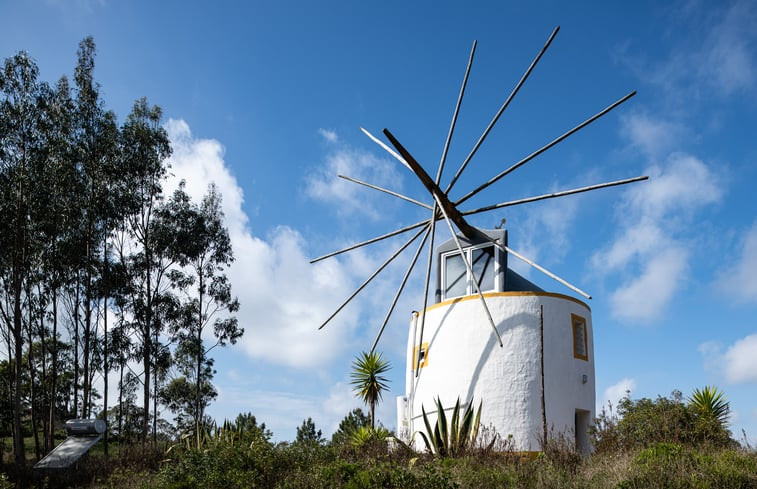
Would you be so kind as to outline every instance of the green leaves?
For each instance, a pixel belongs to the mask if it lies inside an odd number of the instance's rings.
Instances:
[[[295,443],[310,445],[314,444],[318,445],[323,444],[325,440],[322,435],[322,431],[319,429],[317,430],[314,422],[310,416],[305,421],[304,419],[301,426],[297,428]]]
[[[351,444],[356,448],[362,448],[369,444],[376,443],[384,443],[388,437],[392,436],[392,433],[384,427],[380,426],[375,429],[366,426],[362,426],[353,432],[350,437]]]
[[[724,393],[713,386],[706,386],[702,389],[696,388],[688,399],[689,407],[693,409],[698,416],[711,420],[717,421],[721,426],[725,426],[730,415],[729,403],[725,399]]]
[[[427,450],[441,457],[455,457],[466,453],[473,447],[478,436],[482,403],[480,402],[474,416],[473,401],[469,402],[461,418],[460,414],[461,410],[460,398],[458,397],[452,413],[448,429],[447,416],[439,397],[436,401],[437,413],[436,424],[432,427],[424,407],[422,405],[422,414],[426,432],[419,432],[426,446]]]
[[[355,393],[370,407],[371,413],[371,426],[375,428],[375,405],[381,400],[382,392],[388,389],[388,379],[383,376],[391,367],[389,361],[382,358],[382,354],[375,352],[364,352],[352,362],[351,384]]]
[[[356,431],[362,428],[370,426],[370,418],[364,414],[361,408],[355,408],[341,421],[337,430],[332,436],[331,441],[332,445],[337,445],[348,441]]]

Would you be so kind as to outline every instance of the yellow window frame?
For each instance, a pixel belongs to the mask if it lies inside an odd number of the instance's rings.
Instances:
[[[412,368],[412,370],[415,370],[418,363],[418,358],[419,350],[423,350],[423,357],[421,362],[418,367],[422,368],[428,365],[429,351],[428,342],[423,342],[420,346],[416,346],[414,349]]]
[[[575,314],[571,314],[571,324],[573,352],[574,358],[580,359],[588,362],[588,339],[586,323],[586,319],[583,317]],[[581,329],[583,340],[583,353],[582,355],[577,346],[577,328]]]

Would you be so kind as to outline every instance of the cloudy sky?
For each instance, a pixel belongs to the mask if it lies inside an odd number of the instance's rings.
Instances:
[[[479,44],[442,182],[447,183],[556,26],[562,29],[450,194],[460,196],[635,89],[637,96],[467,202],[464,209],[646,173],[649,182],[491,212],[471,219],[474,225],[491,228],[506,218],[511,246],[592,294],[598,405],[631,391],[633,397],[652,397],[717,384],[732,403],[731,430],[757,443],[757,136],[757,8],[754,2],[638,2],[626,9],[608,1],[567,6],[564,2],[338,2],[226,2],[71,0],[0,2],[0,55],[3,59],[25,49],[37,60],[43,80],[52,82],[73,71],[78,41],[91,34],[97,45],[96,76],[108,105],[122,122],[139,96],[161,106],[173,146],[171,187],[182,177],[198,200],[212,180],[220,189],[237,259],[229,274],[242,306],[238,316],[247,333],[236,346],[215,352],[219,397],[209,412],[220,419],[251,411],[282,440],[294,438],[295,428],[309,415],[328,436],[357,401],[349,390],[351,359],[369,347],[411,257],[403,255],[320,332],[317,326],[407,238],[389,240],[311,266],[309,259],[427,217],[416,206],[335,178],[339,172],[429,201],[416,178],[358,130],[361,126],[376,134],[389,127],[433,176],[438,163],[473,40]],[[391,388],[378,412],[386,427],[395,427],[395,396],[404,393],[404,351],[411,310],[421,308],[423,270],[416,271],[378,348],[392,361]],[[535,270],[517,269],[548,291],[573,293]]]

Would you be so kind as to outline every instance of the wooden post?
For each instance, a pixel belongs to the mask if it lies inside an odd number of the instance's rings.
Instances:
[[[544,332],[543,309],[543,305],[540,305],[540,345],[541,387],[541,409],[542,419],[543,439],[543,443],[546,444],[548,435],[546,414],[545,397],[545,383],[544,360]]]

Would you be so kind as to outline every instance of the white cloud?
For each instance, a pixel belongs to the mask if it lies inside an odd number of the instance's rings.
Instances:
[[[284,389],[272,390],[260,389],[244,375],[236,375],[232,381],[228,381],[218,387],[219,395],[215,403],[211,407],[212,415],[218,419],[231,418],[242,412],[253,412],[260,423],[262,420],[274,435],[274,439],[280,441],[294,439],[297,427],[308,417],[312,417],[317,429],[321,430],[327,440],[338,428],[340,421],[354,409],[360,407],[367,414],[367,407],[355,396],[348,382],[336,382],[321,395],[310,395],[299,392],[290,392]],[[376,409],[377,421],[390,428],[396,423],[395,405],[392,399],[386,396]]]
[[[240,345],[252,356],[272,363],[298,367],[314,367],[326,365],[348,347],[352,340],[360,303],[350,304],[349,314],[340,314],[321,331],[317,329],[321,321],[325,320],[349,291],[352,280],[340,262],[333,260],[312,265],[304,253],[304,241],[298,232],[280,226],[266,242],[249,235],[232,238],[238,259],[230,275],[238,293],[243,293],[239,315],[245,318],[239,322],[247,329]]]
[[[170,161],[174,178],[166,187],[167,191],[181,179],[186,179],[188,192],[196,201],[200,200],[210,182],[215,182],[223,198],[223,208],[236,259],[228,271],[234,293],[238,296],[241,306],[237,316],[246,333],[240,341],[240,346],[253,357],[265,360],[273,364],[309,368],[326,365],[351,344],[356,323],[355,318],[360,309],[359,304],[351,304],[350,315],[341,314],[322,331],[317,331],[320,321],[325,320],[343,297],[348,294],[353,280],[348,270],[337,259],[311,265],[306,255],[304,241],[298,232],[286,227],[276,228],[267,239],[253,236],[248,227],[248,219],[242,207],[243,193],[236,180],[225,165],[223,147],[218,141],[193,138],[186,122],[179,120],[169,120],[166,126],[174,151]]]
[[[725,13],[721,21],[717,23],[705,39],[702,55],[696,64],[699,74],[713,86],[722,91],[727,95],[740,90],[748,90],[753,88],[756,70],[755,49],[757,26],[757,14],[754,7],[754,2],[742,1],[733,4]]]
[[[188,124],[182,120],[169,119],[164,126],[172,143],[173,154],[169,160],[171,167],[170,172],[174,175],[169,180],[164,190],[167,195],[178,186],[178,182],[183,178],[186,182],[186,192],[198,203],[207,191],[207,187],[211,182],[215,183],[222,195],[222,208],[225,216],[226,224],[230,232],[242,233],[247,232],[248,218],[242,209],[243,199],[243,191],[225,164],[224,157],[225,150],[220,142],[210,139],[194,139]]]
[[[610,300],[613,316],[619,319],[627,321],[649,322],[660,316],[678,288],[680,283],[685,277],[688,259],[688,251],[682,248],[669,248],[654,256],[648,257],[648,261],[643,266],[643,270],[640,275],[625,283],[612,293]]]
[[[535,261],[545,260],[544,264],[556,263],[561,261],[568,253],[571,244],[570,233],[573,229],[573,224],[577,213],[580,196],[545,202],[540,205],[533,206],[525,211],[525,217],[524,221],[530,224],[519,229],[521,244],[524,254]],[[543,238],[549,235],[549,239]]]
[[[612,242],[592,255],[590,262],[594,273],[601,277],[616,276],[617,283],[611,297],[612,313],[614,317],[628,321],[651,322],[659,317],[684,283],[689,269],[689,259],[692,253],[691,221],[696,213],[707,206],[717,203],[722,199],[723,189],[721,182],[703,161],[683,153],[673,153],[660,165],[655,165],[647,170],[651,180],[627,189],[617,211],[621,221],[620,231]]]
[[[259,422],[265,422],[266,428],[271,430],[275,441],[293,440],[295,436],[296,429],[308,416],[312,417],[317,428],[322,429],[322,417],[318,415],[319,411],[319,402],[315,397],[281,390],[262,390],[246,381],[231,383],[226,383],[222,386],[217,385],[219,393],[217,400],[211,406],[210,412],[217,420],[234,417],[239,413],[253,412]]]
[[[320,411],[324,420],[323,430],[325,435],[329,436],[337,430],[339,424],[346,415],[354,409],[359,407],[364,408],[363,403],[356,397],[349,384],[342,382],[336,382],[329,390],[328,396],[322,403]]]
[[[325,140],[330,143],[334,143],[338,142],[338,135],[335,131],[321,128],[319,129],[318,130],[318,134]]]
[[[757,346],[757,332],[736,341],[723,352],[720,343],[711,341],[702,343],[698,349],[702,355],[705,368],[709,370],[715,370],[724,376],[727,382],[734,384],[748,384],[757,383]]]
[[[722,9],[691,9],[687,12],[675,11],[676,18],[671,22],[671,29],[678,29],[681,42],[670,51],[662,62],[655,64],[636,61],[633,67],[641,79],[661,87],[667,94],[667,100],[674,100],[681,108],[695,100],[715,97],[725,97],[754,90],[755,81],[757,77],[757,13],[754,2],[747,0],[734,2]]]
[[[601,406],[599,406],[598,410],[608,406],[608,402],[612,404],[614,410],[616,409],[620,400],[621,399],[626,396],[629,391],[633,391],[636,387],[636,380],[632,378],[624,378],[616,383],[606,388],[603,393]]]
[[[757,342],[757,334],[753,334],[737,341],[727,349],[723,356],[724,366],[724,371],[727,381],[731,383],[757,383]]]
[[[583,196],[573,196],[566,198],[549,200],[532,204],[525,207],[508,220],[507,224],[510,229],[517,229],[518,232],[509,234],[510,246],[517,252],[548,269],[555,264],[561,263],[570,252],[573,239],[574,224]],[[515,257],[509,257],[508,266],[521,275],[527,278],[542,274],[530,265]],[[563,188],[568,188],[580,186],[575,182],[568,184],[553,184],[549,192],[556,192]],[[570,281],[570,277],[562,277]],[[544,277],[540,276],[537,281]]]
[[[352,215],[365,216],[377,221],[383,214],[377,199],[385,194],[337,177],[343,175],[398,192],[402,190],[402,179],[398,171],[399,162],[385,158],[378,158],[372,153],[354,149],[346,146],[340,146],[327,155],[325,164],[306,177],[306,194],[313,198],[334,205],[339,216]],[[334,141],[338,140],[337,133],[333,133]]]
[[[708,341],[699,345],[698,350],[703,358],[705,370],[718,370],[722,365],[721,357],[722,355],[722,349],[720,343],[713,341]]]
[[[733,265],[726,268],[720,273],[716,283],[717,287],[728,294],[738,302],[757,302],[757,262],[757,221],[754,222],[750,230],[745,235],[739,258]]]
[[[673,153],[668,159],[664,167],[655,166],[647,170],[651,180],[640,185],[633,186],[629,191],[627,204],[629,211],[656,220],[673,217],[672,214],[688,214],[705,206],[720,201],[723,193],[720,180],[705,163],[695,157],[682,153]]]
[[[636,113],[622,118],[623,131],[631,141],[633,145],[639,148],[648,158],[656,159],[674,149],[679,144],[681,137],[685,134],[685,129],[680,124],[655,118],[646,114]]]
[[[596,253],[592,256],[591,263],[592,267],[601,274],[606,274],[613,271],[622,270],[633,260],[650,255],[661,246],[666,246],[669,239],[656,223],[648,219],[637,222],[631,226],[626,226],[621,235],[604,250]]]

